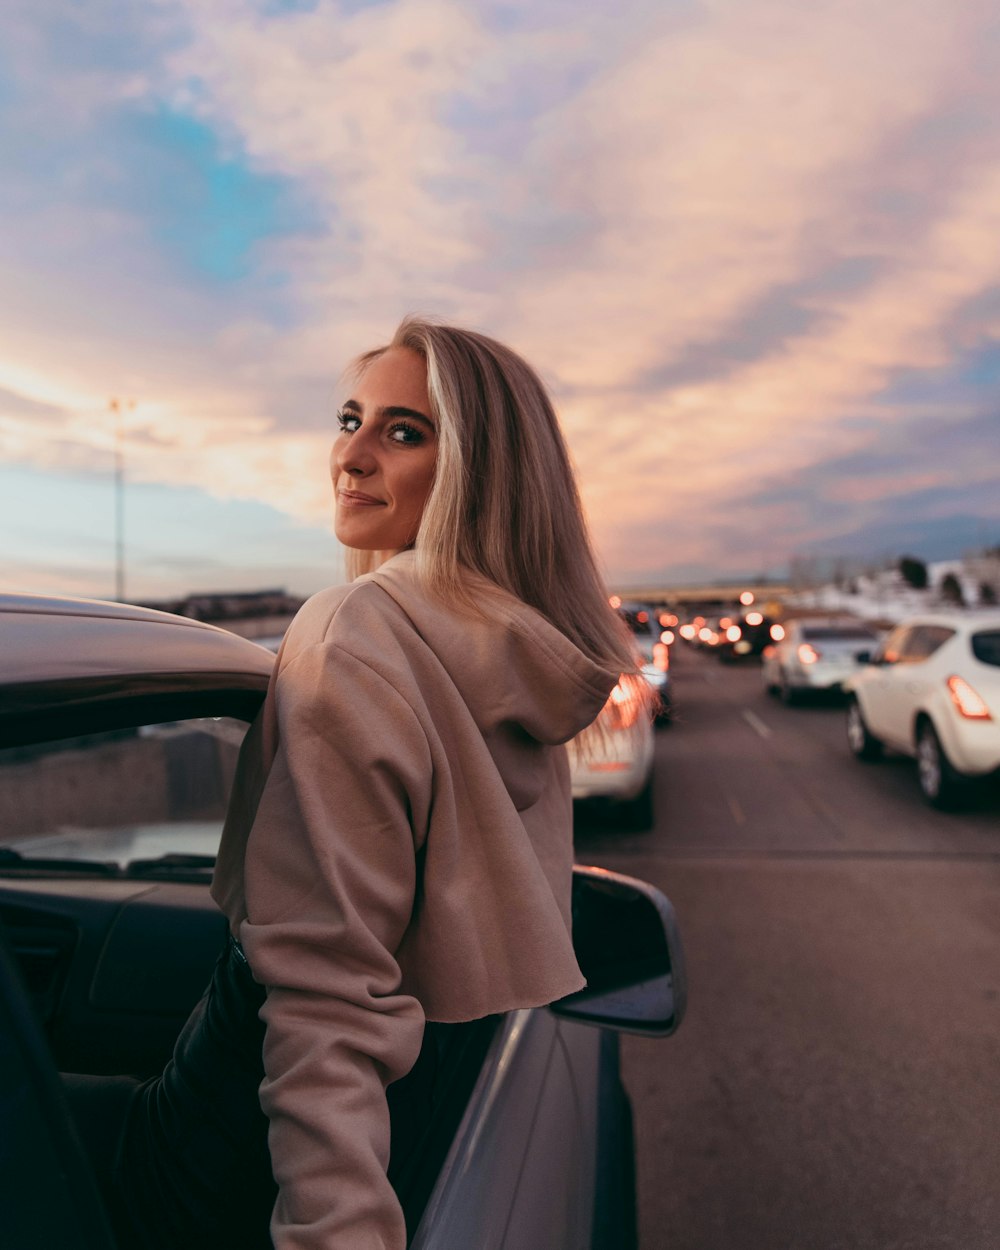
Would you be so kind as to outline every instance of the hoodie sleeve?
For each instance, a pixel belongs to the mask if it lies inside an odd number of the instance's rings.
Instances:
[[[366,663],[332,644],[319,644],[298,653],[280,672],[275,691],[279,742],[249,838],[245,872],[247,915],[239,934],[255,978],[266,986],[263,1107],[269,1119],[269,1144],[279,1193],[271,1225],[275,1250],[403,1250],[406,1238],[403,1214],[386,1176],[390,1124],[384,1088],[412,1068],[420,1049],[425,1018],[417,999],[400,991],[400,972],[395,955],[412,915],[416,885],[416,853],[429,817],[432,772],[430,750],[417,714],[389,681]]]

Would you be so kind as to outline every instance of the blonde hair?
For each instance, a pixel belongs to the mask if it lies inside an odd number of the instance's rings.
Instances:
[[[587,531],[574,473],[555,412],[543,383],[527,362],[505,345],[482,334],[410,315],[401,322],[390,344],[361,355],[348,370],[355,378],[389,348],[408,348],[426,362],[428,394],[439,433],[435,478],[414,544],[419,575],[430,590],[475,610],[461,572],[468,567],[537,610],[593,660],[625,673],[636,673],[635,658],[626,627],[611,609]],[[350,578],[374,570],[383,553],[348,549],[345,557]]]

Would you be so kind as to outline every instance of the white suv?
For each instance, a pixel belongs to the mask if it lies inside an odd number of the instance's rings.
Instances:
[[[869,663],[845,684],[849,696],[847,726],[848,744],[855,755],[862,760],[878,759],[884,746],[917,758],[921,789],[932,806],[949,807],[961,802],[970,780],[1000,771],[1000,612],[995,611],[930,613],[910,618],[893,629],[870,658]]]

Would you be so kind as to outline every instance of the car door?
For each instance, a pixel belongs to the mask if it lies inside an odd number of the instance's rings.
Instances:
[[[863,715],[871,734],[885,742],[895,742],[893,726],[900,718],[897,709],[900,689],[900,665],[912,628],[904,624],[893,629],[873,655],[871,663],[860,676],[856,688]]]
[[[938,636],[940,632],[934,626],[916,623],[909,627],[899,643],[894,664],[886,666],[884,684],[882,690],[884,701],[882,714],[883,736],[885,740],[908,752],[914,749],[914,729],[916,710],[926,705],[931,681],[931,674],[926,662],[940,644]]]

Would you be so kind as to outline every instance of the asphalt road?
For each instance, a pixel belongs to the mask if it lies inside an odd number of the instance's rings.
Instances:
[[[788,709],[762,693],[758,667],[724,666],[700,653],[680,650],[673,664],[676,722],[657,734],[656,829],[646,834],[618,835],[596,821],[578,823],[577,857],[650,880],[666,892],[678,911],[688,966],[690,1008],[678,1033],[670,1040],[624,1039],[622,1064],[636,1113],[641,1250],[998,1250],[1000,1246],[1000,788],[988,789],[973,809],[959,815],[936,813],[923,804],[911,763],[898,758],[867,766],[850,757],[843,738],[843,707],[831,702]]]

